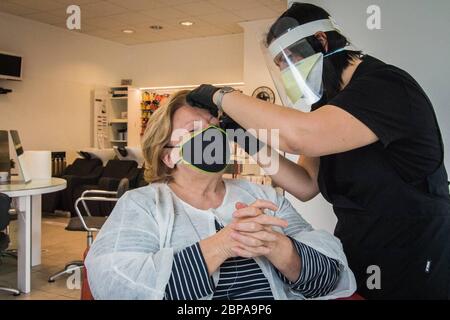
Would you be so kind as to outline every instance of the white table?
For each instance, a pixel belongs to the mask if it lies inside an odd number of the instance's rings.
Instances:
[[[0,192],[5,194],[12,198],[18,198],[19,213],[18,220],[18,289],[25,294],[31,292],[31,267],[41,264],[41,198],[42,194],[50,193],[62,190],[66,188],[66,180],[58,178],[52,178],[43,180],[33,180],[28,183],[15,183],[4,185],[0,184]]]

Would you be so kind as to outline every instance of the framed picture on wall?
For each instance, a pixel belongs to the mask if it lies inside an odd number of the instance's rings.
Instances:
[[[271,103],[275,103],[275,99],[276,100],[274,91],[270,88],[266,86],[262,86],[257,88],[256,88],[253,93],[252,96],[261,100],[263,100]]]

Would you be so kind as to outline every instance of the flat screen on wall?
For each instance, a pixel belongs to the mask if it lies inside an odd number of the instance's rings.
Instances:
[[[0,79],[15,80],[22,80],[22,57],[17,55],[11,54],[4,52],[0,52]]]

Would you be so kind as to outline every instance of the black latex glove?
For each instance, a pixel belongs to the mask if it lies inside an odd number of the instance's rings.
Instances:
[[[237,143],[244,149],[246,153],[252,156],[261,150],[261,148],[266,145],[254,136],[248,132],[230,117],[224,113],[220,120],[220,127],[224,130],[231,130],[227,132],[230,139]]]
[[[213,101],[213,97],[214,93],[220,89],[220,88],[210,85],[204,84],[191,91],[187,96],[187,103],[192,106],[208,110],[214,117],[218,117],[218,108]]]
[[[219,119],[220,123],[220,127],[224,130],[231,129],[235,130],[239,129],[246,130],[241,127],[241,126],[225,113],[223,113],[222,117]]]

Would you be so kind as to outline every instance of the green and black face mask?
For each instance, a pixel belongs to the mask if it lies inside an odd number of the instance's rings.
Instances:
[[[183,140],[181,144],[176,147],[180,149],[180,162],[190,166],[204,173],[218,173],[225,170],[230,160],[230,147],[227,133],[219,127],[211,125],[207,128],[194,133],[189,137]]]

